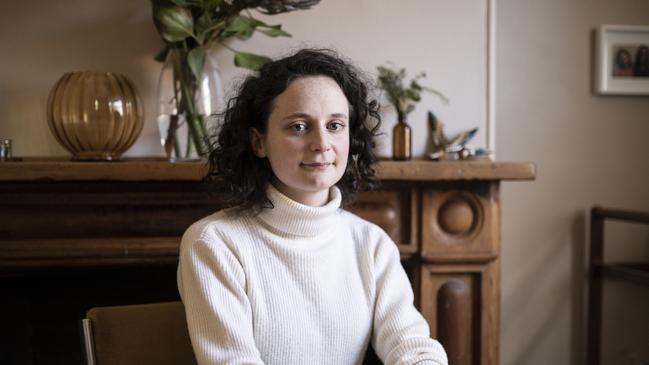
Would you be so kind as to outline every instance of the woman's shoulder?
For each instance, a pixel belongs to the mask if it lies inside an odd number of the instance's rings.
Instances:
[[[349,210],[345,209],[340,209],[339,211],[341,216],[344,220],[344,221],[350,225],[354,228],[358,229],[362,229],[373,230],[380,227],[374,223],[363,218],[357,214]]]
[[[381,262],[380,266],[385,264],[387,258],[392,258],[396,257],[397,262],[399,259],[399,251],[397,245],[387,232],[382,227],[359,216],[349,211],[344,211],[341,215],[348,224],[350,228],[353,239],[357,247],[362,251],[367,253],[367,258],[374,263]]]
[[[391,240],[385,230],[378,225],[361,217],[353,212],[341,209],[341,217],[345,223],[349,226],[353,235],[359,237],[367,242],[379,242],[387,240],[391,242]]]
[[[226,244],[227,242],[232,241],[232,237],[237,235],[245,225],[250,218],[247,216],[239,213],[233,209],[225,209],[209,215],[195,222],[187,228],[182,237],[181,248],[195,245],[200,242],[203,242],[212,245]]]

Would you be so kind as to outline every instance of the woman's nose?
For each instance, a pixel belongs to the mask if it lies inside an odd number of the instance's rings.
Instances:
[[[312,137],[310,142],[311,144],[311,150],[315,152],[325,152],[330,150],[330,144],[327,133],[320,128],[312,133]]]

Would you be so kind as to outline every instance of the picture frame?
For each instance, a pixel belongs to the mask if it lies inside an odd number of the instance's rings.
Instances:
[[[595,66],[595,92],[602,95],[649,95],[649,26],[611,25],[602,25],[597,28],[596,35]]]

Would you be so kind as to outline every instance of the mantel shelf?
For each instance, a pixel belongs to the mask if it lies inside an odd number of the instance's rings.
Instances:
[[[200,181],[207,171],[207,166],[204,160],[172,162],[162,159],[149,158],[127,159],[115,162],[84,162],[59,159],[28,158],[18,161],[0,162],[0,181],[40,181],[44,180],[61,181],[84,181],[97,180],[120,181]],[[425,160],[399,161],[385,160],[380,162],[377,169],[379,177],[384,180],[413,181],[450,181],[473,180],[533,180],[536,174],[534,162],[497,162],[486,160],[452,161],[431,161]]]

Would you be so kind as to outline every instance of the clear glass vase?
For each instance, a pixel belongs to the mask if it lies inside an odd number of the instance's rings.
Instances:
[[[210,116],[221,111],[225,103],[222,83],[219,69],[214,50],[207,49],[200,78],[196,80],[189,67],[187,61],[187,52],[179,49],[172,49],[169,53],[160,74],[157,93],[157,121],[162,146],[168,159],[172,160],[184,160],[205,157],[208,151],[208,138],[210,127],[207,123]]]

